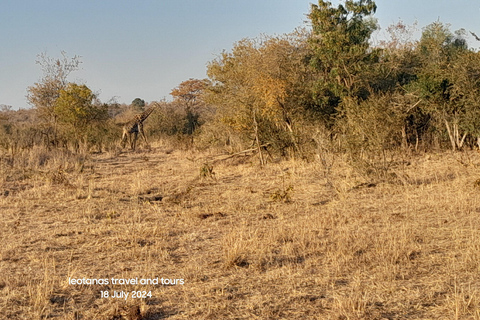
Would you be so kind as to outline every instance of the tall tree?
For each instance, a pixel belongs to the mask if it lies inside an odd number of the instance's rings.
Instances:
[[[377,29],[376,20],[368,18],[376,12],[376,3],[371,0],[362,0],[356,1],[348,0],[343,4],[339,4],[336,8],[332,6],[331,2],[320,0],[317,5],[312,3],[311,11],[308,16],[312,25],[312,35],[309,42],[313,52],[310,62],[314,69],[318,71],[318,80],[313,89],[317,99],[317,103],[322,112],[328,115],[334,115],[343,97],[352,97],[364,99],[368,96],[368,86],[361,73],[366,70],[369,64],[377,61],[379,51],[371,49],[369,45],[371,33]]]
[[[259,39],[244,39],[235,44],[231,53],[224,52],[220,58],[211,62],[208,68],[208,74],[213,84],[209,100],[218,107],[217,111],[222,120],[232,128],[253,139],[259,150],[261,145],[269,143],[284,149],[286,141],[288,145],[295,145],[294,128],[294,122],[299,115],[299,111],[303,106],[300,101],[308,96],[305,89],[305,83],[309,81],[307,68],[304,62],[307,49],[304,33],[275,37],[266,37]]]
[[[73,142],[75,147],[78,148],[79,143],[85,143],[89,139],[92,129],[101,127],[104,120],[108,119],[108,114],[107,105],[102,105],[96,102],[96,95],[85,85],[80,85],[73,83],[68,83],[64,89],[60,90],[58,99],[56,101],[54,111],[57,116],[59,124],[62,130],[62,134],[67,138]]]
[[[417,48],[421,63],[418,73],[418,79],[410,88],[417,91],[424,100],[423,109],[432,115],[438,126],[444,125],[449,137],[453,150],[462,147],[467,132],[461,132],[466,113],[465,96],[471,94],[466,91],[466,82],[461,79],[462,75],[471,78],[462,66],[467,61],[472,68],[473,63],[463,59],[470,55],[465,41],[461,32],[454,34],[450,31],[448,26],[440,22],[435,22],[425,27]]]
[[[184,133],[191,135],[196,130],[199,125],[199,116],[201,111],[200,109],[205,105],[203,99],[203,94],[209,83],[207,79],[200,79],[190,79],[182,82],[175,88],[170,93],[176,102],[183,106],[185,113],[185,118]]]
[[[136,111],[143,112],[144,110],[145,105],[145,101],[143,99],[139,98],[135,98],[132,102],[131,104]]]
[[[45,52],[38,55],[36,63],[39,64],[43,72],[43,78],[32,86],[27,89],[28,93],[27,98],[28,102],[37,110],[39,117],[43,120],[44,132],[48,136],[53,132],[53,137],[47,137],[47,140],[52,141],[56,144],[58,142],[57,135],[58,116],[55,111],[55,105],[61,90],[65,88],[68,83],[67,78],[70,73],[76,70],[81,62],[80,57],[76,56],[72,58],[68,58],[65,52],[62,50],[62,58],[55,59],[47,56]]]

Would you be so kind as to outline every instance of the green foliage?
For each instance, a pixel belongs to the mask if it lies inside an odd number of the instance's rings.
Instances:
[[[432,65],[436,63],[442,63],[451,58],[456,52],[466,50],[468,49],[465,38],[463,38],[466,32],[462,31],[457,31],[455,35],[450,32],[449,26],[437,21],[424,28],[419,44],[419,48],[426,64]]]
[[[426,27],[423,32],[417,48],[418,54],[421,64],[417,72],[417,80],[409,86],[409,91],[418,93],[420,97],[424,99],[422,106],[424,112],[430,114],[434,120],[434,124],[439,132],[446,130],[453,150],[462,147],[467,135],[478,135],[478,131],[473,123],[477,123],[478,117],[476,109],[479,90],[478,81],[479,69],[478,65],[479,59],[478,53],[472,51],[467,48],[464,36],[464,32],[460,31],[453,35],[447,26],[439,22],[435,22]]]
[[[179,141],[186,141],[190,147],[194,142],[209,146],[228,147],[231,151],[256,150],[263,165],[265,148],[282,156],[299,156],[307,158],[319,148],[346,152],[352,163],[364,173],[386,177],[392,163],[391,156],[398,148],[405,149],[431,148],[433,143],[441,147],[449,145],[455,150],[480,140],[480,53],[468,48],[464,30],[451,32],[448,25],[437,21],[425,27],[419,41],[412,40],[413,28],[399,22],[387,28],[391,38],[374,46],[371,36],[378,27],[373,15],[378,7],[373,0],[346,0],[335,6],[329,1],[320,0],[310,9],[311,30],[300,29],[290,34],[241,40],[208,64],[208,79],[187,79],[171,91],[173,101],[163,103],[152,119],[149,134],[174,136]],[[92,91],[86,86],[67,82],[67,75],[78,69],[79,57],[69,58],[62,52],[63,59],[53,59],[41,54],[37,62],[44,72],[44,77],[28,89],[28,100],[34,107],[40,120],[29,131],[1,117],[0,130],[6,138],[0,143],[13,146],[12,138],[23,132],[36,137],[27,143],[34,144],[40,139],[54,145],[106,146],[119,135],[119,129],[108,119],[117,115],[128,119],[128,112],[138,113],[145,108],[145,101],[139,98],[132,100],[132,108],[125,112],[116,104],[100,104]],[[315,135],[322,136],[320,145]]]
[[[77,149],[79,143],[91,143],[96,141],[95,136],[102,137],[103,122],[108,119],[107,105],[99,105],[95,104],[96,97],[88,87],[84,85],[80,85],[73,83],[69,83],[64,89],[60,90],[58,99],[56,101],[54,110],[61,128],[61,132],[66,139],[71,141]]]
[[[66,147],[71,146],[77,151],[81,144],[88,149],[95,144],[99,150],[116,131],[112,125],[105,122],[109,117],[109,105],[99,103],[94,93],[86,86],[68,82],[67,78],[70,73],[78,69],[81,60],[77,55],[70,59],[62,51],[62,58],[56,59],[40,54],[37,61],[44,73],[44,77],[39,82],[28,88],[28,101],[35,109],[40,121],[34,129],[40,131],[40,135],[48,146],[62,146]]]
[[[480,53],[471,51],[467,51],[458,58],[452,65],[452,85],[450,91],[451,99],[457,102],[463,114],[462,116],[461,127],[465,132],[475,137],[480,137]]]
[[[416,83],[416,87],[419,91],[422,97],[426,99],[433,105],[444,109],[448,113],[447,109],[452,107],[451,102],[455,102],[455,97],[451,96],[451,91],[454,80],[452,77],[455,68],[454,63],[462,59],[463,56],[468,53],[468,49],[464,46],[462,38],[454,37],[446,25],[436,21],[425,28],[417,48],[419,57],[421,62],[421,66],[418,70],[417,74],[418,80]]]
[[[371,46],[370,36],[378,28],[372,16],[377,9],[374,0],[344,1],[336,7],[327,1],[319,1],[311,6],[310,19],[313,30],[300,36],[266,37],[242,40],[236,43],[231,52],[225,52],[209,64],[208,75],[212,82],[206,101],[216,107],[217,119],[230,129],[258,146],[267,144],[285,155],[293,151],[302,153],[308,143],[307,135],[314,131],[300,128],[299,124],[308,127],[320,124],[331,138],[338,140],[352,158],[363,160],[375,159],[366,166],[375,167],[379,163],[386,168],[385,154],[399,147],[426,145],[433,134],[436,140],[444,143],[447,136],[455,148],[462,147],[467,135],[473,138],[479,134],[479,112],[476,107],[479,101],[478,72],[478,54],[467,48],[463,32],[451,33],[447,25],[436,22],[426,27],[419,41],[410,40],[414,30],[400,22],[388,29],[392,39],[377,46]]]
[[[368,86],[365,82],[366,79],[362,75],[369,66],[378,61],[378,50],[370,49],[369,40],[371,35],[377,28],[375,20],[369,18],[376,10],[375,2],[370,0],[352,1],[346,1],[345,5],[339,4],[337,8],[332,7],[331,2],[319,0],[318,5],[312,4],[309,16],[312,26],[312,35],[309,40],[313,53],[310,60],[311,65],[318,73],[318,80],[313,89],[319,110],[330,116],[334,115],[344,97],[352,97],[364,99],[369,95]]]
[[[140,112],[143,112],[145,106],[145,102],[144,100],[139,98],[135,98],[132,102],[131,104],[134,108]]]
[[[27,97],[28,101],[35,109],[41,121],[39,125],[42,133],[45,137],[47,144],[59,145],[61,138],[58,131],[58,115],[55,110],[57,100],[62,90],[65,89],[68,83],[67,78],[70,73],[77,70],[81,62],[79,57],[75,56],[69,60],[65,52],[62,52],[62,58],[56,59],[49,57],[44,53],[40,54],[36,63],[39,64],[44,74],[43,78],[32,86],[27,89],[28,93]]]
[[[70,59],[66,55],[66,53],[62,51],[62,58],[56,59],[49,57],[44,53],[38,55],[36,63],[40,66],[44,74],[43,78],[37,83],[27,89],[28,93],[27,97],[28,101],[33,107],[37,109],[39,116],[50,125],[54,125],[56,122],[56,115],[54,111],[55,103],[59,95],[60,90],[64,89],[68,83],[67,78],[70,73],[77,70],[80,63],[80,57],[76,56]]]
[[[55,103],[54,111],[61,123],[69,124],[74,127],[84,128],[91,120],[95,119],[97,110],[93,105],[93,101],[95,97],[91,90],[87,86],[70,83],[65,88],[60,90],[59,95]]]

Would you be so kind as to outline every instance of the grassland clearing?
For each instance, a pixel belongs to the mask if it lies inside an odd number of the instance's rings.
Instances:
[[[339,157],[329,177],[335,188],[325,180],[319,162],[275,161],[260,169],[257,158],[239,156],[216,162],[206,153],[166,149],[165,145],[154,145],[153,149],[118,154],[97,154],[86,157],[46,154],[33,150],[14,159],[4,154],[1,165],[0,228],[0,319],[398,319],[480,319],[480,190],[478,186],[480,157],[475,152],[413,155],[395,171],[395,177],[388,181],[368,181],[360,177]],[[106,285],[71,285],[68,279],[155,279],[183,279],[185,284],[169,285],[112,284]],[[109,299],[100,297],[102,291],[114,292],[151,291],[152,296],[145,299]],[[202,174],[209,159],[208,175]]]

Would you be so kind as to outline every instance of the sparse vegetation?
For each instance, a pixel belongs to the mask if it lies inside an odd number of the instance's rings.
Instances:
[[[103,104],[88,86],[67,81],[68,75],[78,69],[80,57],[53,59],[43,54],[38,57],[45,77],[28,89],[28,98],[34,109],[13,111],[9,106],[0,107],[0,272],[0,318],[9,319],[351,319],[480,319],[480,227],[477,216],[480,211],[479,143],[480,53],[467,47],[464,31],[453,32],[439,20],[424,28],[420,40],[411,39],[411,28],[400,22],[387,28],[392,38],[374,45],[369,38],[378,27],[371,15],[377,10],[374,1],[348,1],[335,7],[321,0],[310,10],[311,29],[299,29],[290,34],[241,40],[208,64],[208,79],[188,79],[171,91],[173,101],[148,102],[136,97],[129,106],[112,101]],[[120,149],[121,125],[156,103],[159,108],[144,122],[151,146],[140,145],[135,152]],[[137,278],[170,278],[176,285],[70,284],[68,278]],[[145,299],[104,299],[104,291],[152,291]]]
[[[69,160],[61,153],[44,156],[21,153],[12,165],[9,157],[2,158],[1,222],[0,233],[3,245],[0,254],[2,270],[0,308],[5,319],[43,318],[48,317],[96,319],[117,319],[128,309],[138,305],[145,319],[165,318],[260,318],[317,319],[336,318],[371,319],[435,318],[456,319],[478,317],[479,302],[476,298],[480,258],[478,250],[478,175],[472,174],[480,164],[479,157],[468,151],[472,160],[465,166],[459,165],[460,155],[448,153],[409,156],[409,166],[394,165],[394,170],[404,179],[373,184],[351,169],[347,158],[338,157],[330,169],[329,181],[335,186],[345,186],[340,193],[329,186],[316,162],[284,161],[259,169],[254,156],[241,165],[236,158],[215,162],[215,179],[199,179],[199,162],[186,159],[192,153],[179,150],[167,154],[161,151],[167,146],[155,144],[151,151],[111,157],[106,154],[91,155],[87,159]],[[108,300],[100,298],[101,285],[69,286],[67,278],[158,277],[185,279],[183,286],[108,286],[109,290],[152,290],[152,297],[144,300]],[[38,170],[25,171],[20,164],[44,157],[42,161],[34,160]],[[196,152],[198,159],[207,158],[209,154]]]

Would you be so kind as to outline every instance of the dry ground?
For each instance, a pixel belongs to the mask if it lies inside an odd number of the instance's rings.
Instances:
[[[206,154],[181,151],[168,151],[161,145],[152,150],[90,156],[88,160],[73,157],[24,154],[15,160],[2,157],[0,174],[0,319],[377,319],[480,319],[480,182],[480,155],[472,153],[417,155],[396,169],[396,177],[387,182],[362,180],[338,159],[330,180],[336,188],[327,185],[319,163],[280,161],[259,169],[256,158],[238,157],[213,163],[213,175],[204,164]],[[71,285],[68,278],[138,278],[184,279],[184,285]],[[145,299],[101,299],[101,291],[138,291],[151,291],[152,297]]]

